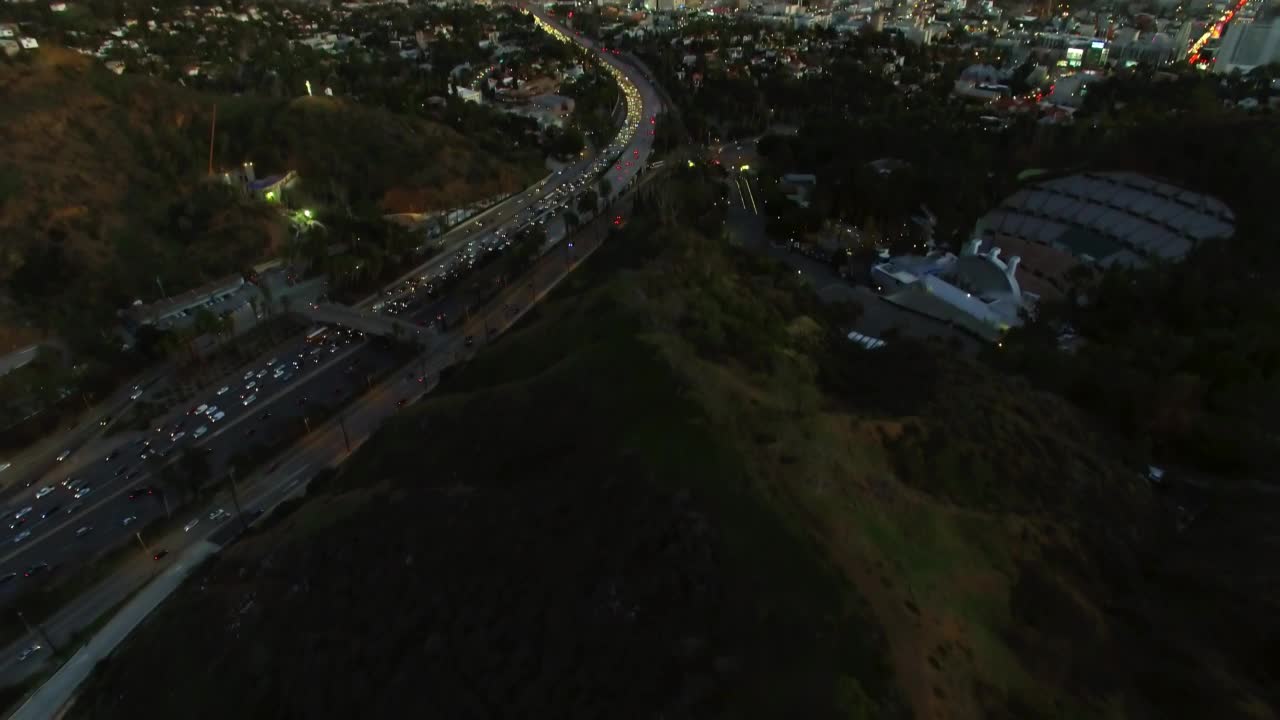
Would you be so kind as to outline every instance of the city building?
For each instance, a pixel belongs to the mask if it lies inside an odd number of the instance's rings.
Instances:
[[[972,65],[963,70],[955,82],[953,92],[956,96],[988,102],[1004,97],[1008,97],[1011,93],[1001,73],[990,65]]]
[[[1071,275],[1078,267],[1143,266],[1155,261],[1179,261],[1200,243],[1233,235],[1234,215],[1222,201],[1129,172],[1100,172],[1066,176],[1037,182],[1016,192],[979,220],[974,235],[992,245],[1003,247],[1022,258],[1019,274],[1021,285],[1041,295],[1065,293],[1072,284]]]
[[[1213,72],[1227,74],[1237,70],[1247,72],[1259,66],[1280,62],[1280,21],[1274,20],[1267,22],[1250,22],[1242,18],[1229,24],[1214,61]]]
[[[813,191],[817,185],[817,177],[812,174],[793,173],[782,175],[778,186],[788,199],[802,207],[809,207]]]
[[[1088,91],[1088,84],[1100,78],[1099,76],[1087,73],[1075,73],[1061,76],[1055,81],[1049,94],[1046,99],[1048,103],[1057,106],[1077,109],[1081,106]]]
[[[128,329],[132,330],[141,325],[153,325],[162,330],[184,327],[192,322],[195,314],[201,307],[218,316],[247,302],[246,289],[252,289],[239,274],[220,279],[190,291],[149,304],[143,304],[139,301],[123,313]]]
[[[1024,315],[1032,311],[1037,297],[1031,293],[1024,294],[1015,275],[1021,259],[1015,256],[1007,262],[1000,260],[1001,248],[994,248],[985,253],[980,252],[981,238],[969,241],[959,257],[949,252],[937,252],[922,256],[902,256],[874,265],[871,272],[873,282],[881,291],[885,300],[903,308],[964,330],[988,341],[997,342],[1007,330],[1022,323]]]

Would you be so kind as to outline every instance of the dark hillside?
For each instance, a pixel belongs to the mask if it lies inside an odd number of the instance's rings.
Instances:
[[[149,302],[159,297],[157,277],[170,292],[196,286],[244,268],[277,252],[289,232],[277,211],[207,177],[213,106],[219,106],[215,169],[253,161],[260,177],[295,169],[303,179],[300,197],[366,214],[447,208],[521,187],[531,170],[490,157],[448,127],[328,98],[284,100],[204,95],[142,76],[116,76],[84,56],[54,47],[0,65],[0,234],[5,238],[0,263],[0,351],[50,331],[66,336],[93,335],[113,322],[115,310],[139,298]]]

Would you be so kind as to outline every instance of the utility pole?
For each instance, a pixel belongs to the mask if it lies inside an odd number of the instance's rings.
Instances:
[[[51,654],[56,653],[56,649],[50,638],[45,632],[42,626],[38,623],[33,627],[27,620],[22,612],[18,609],[17,613],[24,625],[30,633],[37,636],[43,641],[45,646],[49,649]]]
[[[213,112],[211,125],[210,144],[209,150],[208,173],[211,177],[213,174],[213,164],[216,123],[217,104],[213,105]]]
[[[346,427],[345,426],[345,414],[340,412],[338,417],[347,453],[350,454],[351,450],[351,447]]]
[[[229,487],[234,505],[236,509],[236,515],[240,522],[243,532],[248,531],[248,525],[241,507],[238,497],[235,481],[236,467],[233,465],[229,467],[228,478]]]

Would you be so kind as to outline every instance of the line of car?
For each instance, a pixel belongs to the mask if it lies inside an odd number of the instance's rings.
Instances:
[[[39,512],[39,519],[33,521],[37,512],[35,503],[16,509],[11,516],[10,529],[18,531],[12,538],[13,544],[20,544],[29,539],[38,525],[60,513],[71,515],[82,509],[84,498],[95,489],[85,477],[68,476],[58,484],[40,487],[34,494],[35,501],[43,500],[60,489],[70,493],[72,502],[64,508],[62,503],[55,503]],[[321,364],[324,347],[307,347],[297,354],[297,358],[280,363],[274,357],[264,369],[253,372],[255,386],[270,373],[272,378],[284,382],[291,380],[296,373],[304,371],[308,363]],[[143,437],[112,449],[104,458],[104,463],[115,463],[126,453],[132,450],[138,451],[138,460],[144,461],[150,457],[165,457],[186,434],[176,427],[170,434],[170,448],[166,450],[154,446],[152,439]],[[195,407],[177,422],[178,426],[194,414],[214,424],[225,418],[226,412],[207,403]],[[131,480],[141,474],[143,468],[140,462],[130,463],[121,461],[112,476],[101,482],[107,482],[118,479]],[[329,353],[335,352],[341,345],[348,344],[363,337],[362,333],[342,330],[334,333],[329,340]],[[83,525],[75,531],[75,539],[84,538],[94,530],[93,525]],[[201,437],[208,432],[207,426],[203,425],[191,432],[193,438]],[[126,527],[137,520],[137,515],[131,514],[121,519],[121,525]],[[241,396],[246,406],[256,400],[256,392]],[[224,385],[214,396],[223,396],[231,389]],[[0,576],[0,585],[16,576],[16,572],[10,576]],[[27,575],[39,574],[41,565],[35,565]],[[59,456],[59,460],[65,460],[72,453],[68,450]],[[163,434],[167,426],[163,425],[156,429]],[[130,494],[130,500],[136,496],[135,491]],[[158,491],[148,488],[150,494]]]

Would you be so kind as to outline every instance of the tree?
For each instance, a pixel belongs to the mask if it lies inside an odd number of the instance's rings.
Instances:
[[[235,336],[235,320],[233,312],[229,312],[221,316],[220,320],[219,333],[224,337],[229,339]]]
[[[594,188],[587,188],[578,199],[577,208],[584,216],[593,216],[597,211],[599,198],[597,192]]]
[[[215,334],[220,332],[222,326],[221,321],[213,312],[204,307],[201,307],[196,310],[191,327],[195,338],[207,334]]]
[[[611,194],[612,194],[612,186],[608,178],[603,178],[598,182],[600,195],[606,207],[609,203]]]

